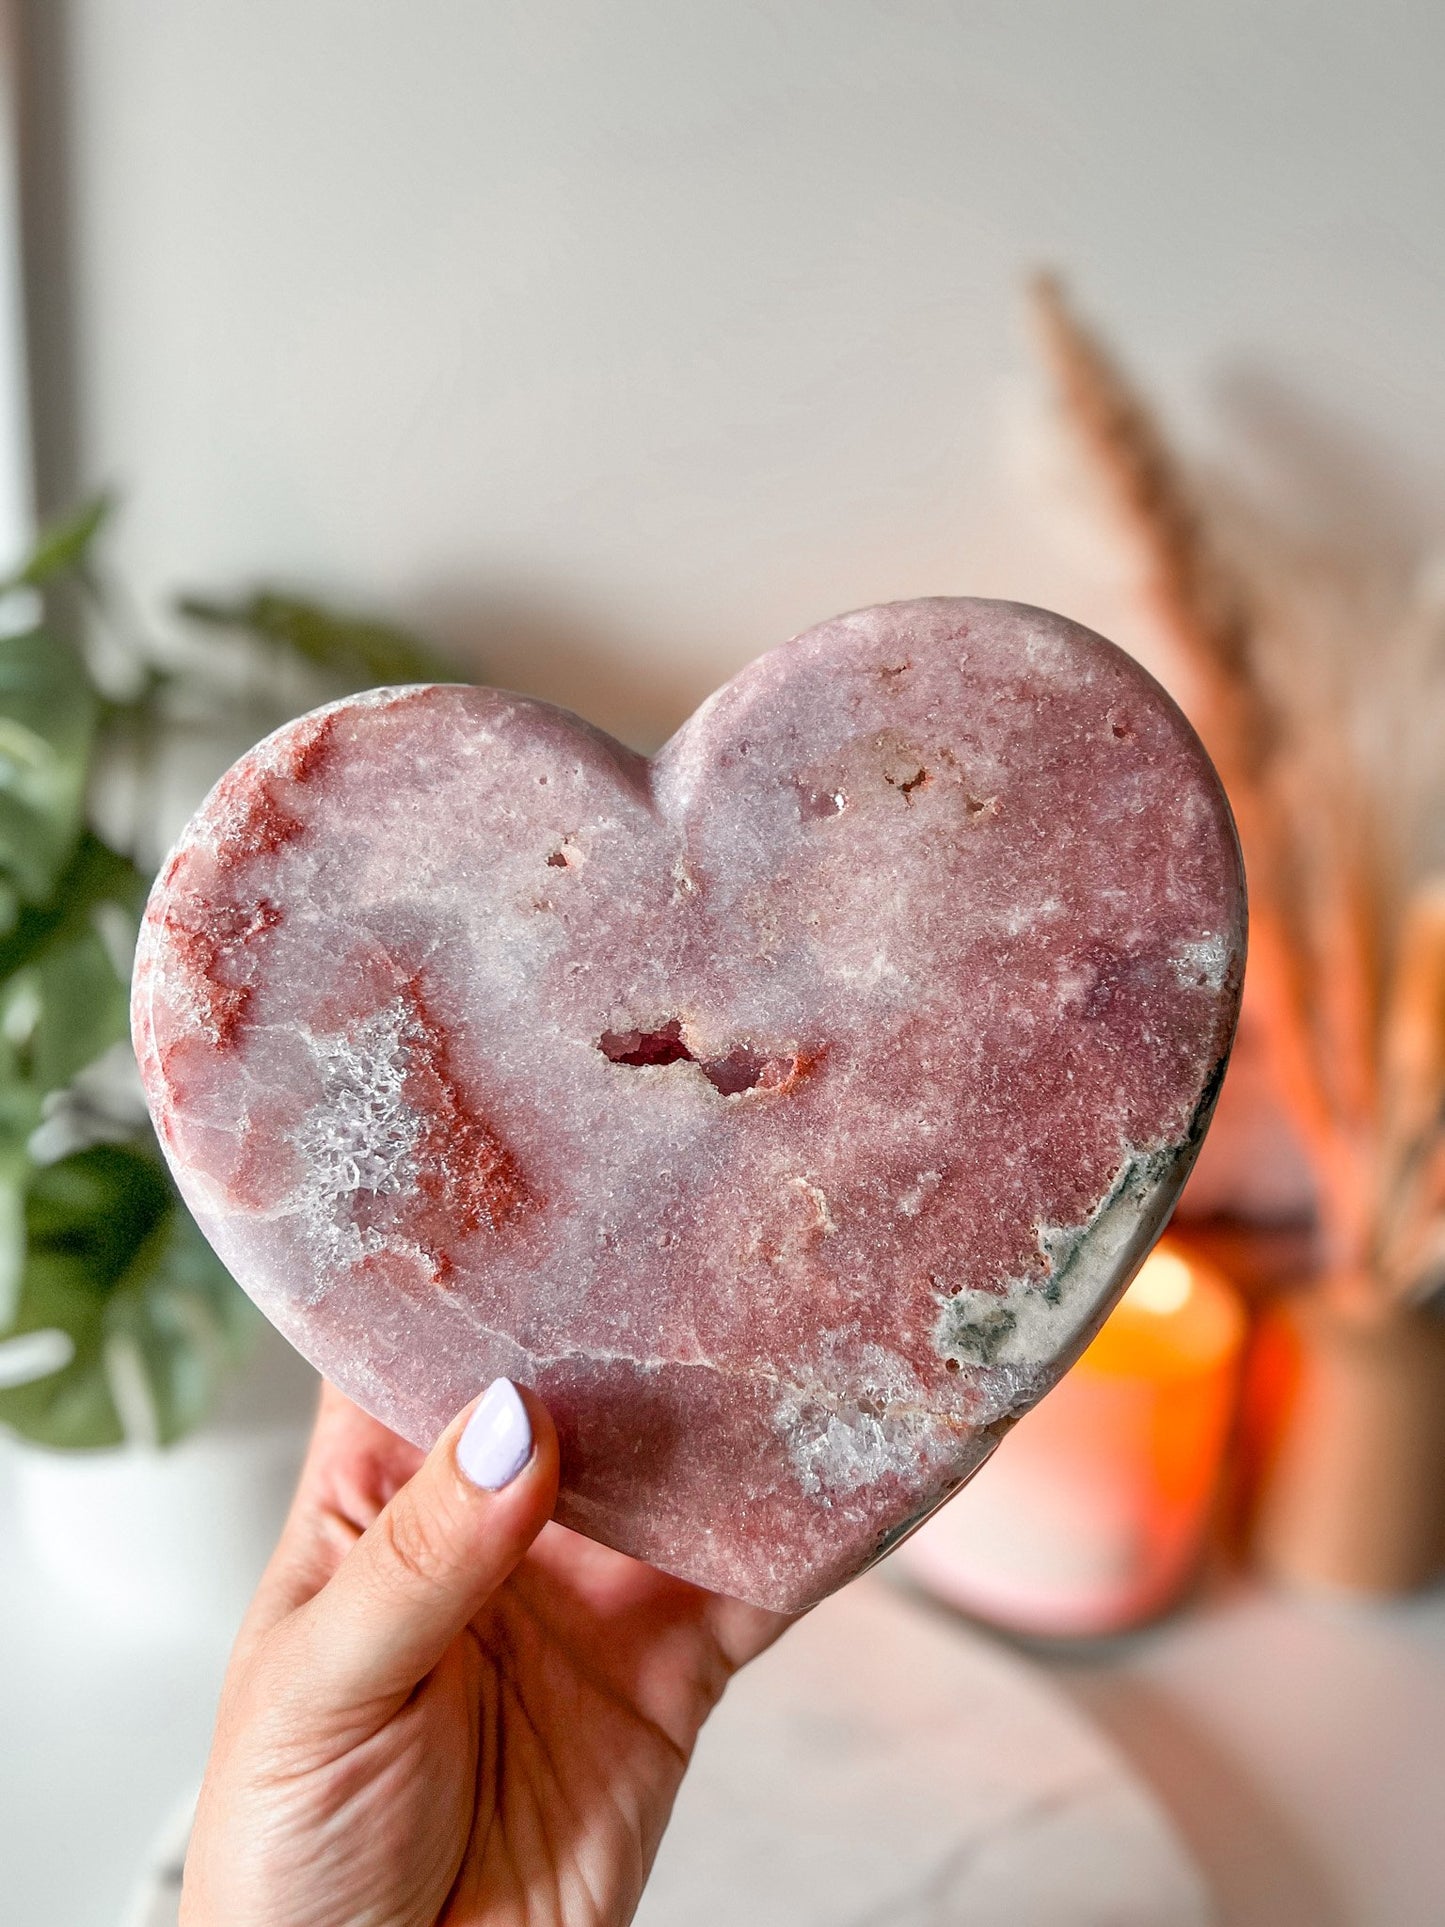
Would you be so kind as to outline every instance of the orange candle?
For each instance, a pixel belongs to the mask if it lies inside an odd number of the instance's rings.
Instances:
[[[1134,1626],[1166,1608],[1189,1581],[1205,1543],[1235,1412],[1246,1323],[1240,1297],[1218,1272],[1168,1244],[1153,1253],[1087,1350],[1051,1394],[1020,1421],[968,1488],[898,1550],[898,1563],[915,1581],[949,1603],[1022,1632],[1050,1636],[1095,1636]]]

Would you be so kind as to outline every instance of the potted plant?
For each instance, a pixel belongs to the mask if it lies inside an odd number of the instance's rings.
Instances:
[[[201,750],[209,766],[188,803],[244,743],[222,744],[222,723],[253,738],[286,718],[275,691],[291,687],[296,708],[359,685],[445,677],[441,661],[399,630],[267,590],[234,603],[188,596],[178,607],[178,634],[153,637],[108,586],[96,555],[108,508],[99,501],[52,530],[0,586],[0,600],[15,617],[0,641],[0,1425],[28,1448],[11,1454],[22,1525],[34,1552],[52,1571],[102,1589],[109,1602],[181,1603],[212,1575],[253,1559],[236,1527],[254,1492],[263,1492],[263,1544],[295,1444],[288,1437],[274,1478],[257,1480],[202,1431],[225,1384],[254,1350],[262,1321],[202,1238],[178,1194],[150,1130],[128,1038],[128,987],[133,940],[160,841],[156,777],[169,745]],[[224,1528],[211,1527],[217,1478],[231,1481]],[[171,1539],[188,1543],[190,1589],[179,1577]]]

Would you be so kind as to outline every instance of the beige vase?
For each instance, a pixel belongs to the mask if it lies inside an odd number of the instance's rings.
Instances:
[[[1390,1595],[1422,1588],[1445,1574],[1445,1321],[1424,1311],[1386,1306],[1358,1280],[1339,1280],[1284,1301],[1263,1320],[1253,1378],[1252,1496],[1246,1525],[1253,1554],[1263,1570],[1290,1583],[1360,1594]]]

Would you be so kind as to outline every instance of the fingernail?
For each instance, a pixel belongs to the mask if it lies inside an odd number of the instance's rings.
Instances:
[[[501,1377],[489,1387],[469,1419],[456,1447],[457,1462],[464,1476],[475,1485],[493,1492],[506,1486],[522,1472],[533,1452],[533,1435],[526,1407],[514,1383]]]

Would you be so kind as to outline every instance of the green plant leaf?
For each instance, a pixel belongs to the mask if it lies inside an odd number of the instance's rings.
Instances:
[[[225,1375],[248,1353],[260,1316],[228,1276],[189,1216],[156,1156],[142,1147],[101,1145],[34,1172],[26,1202],[28,1248],[17,1309],[0,1339],[56,1330],[67,1335],[74,1350],[68,1362],[24,1384],[0,1387],[0,1421],[35,1442],[69,1448],[110,1445],[138,1435],[163,1445],[181,1437],[205,1416]]]
[[[7,578],[0,580],[0,593],[20,587],[40,587],[63,573],[83,566],[95,537],[112,512],[114,499],[108,494],[101,494],[72,513],[48,525],[25,561]]]
[[[154,1442],[169,1445],[204,1420],[226,1375],[249,1354],[262,1320],[258,1311],[233,1282],[182,1205],[178,1203],[129,1268],[106,1310],[106,1340],[111,1353],[113,1379],[117,1352],[126,1359],[134,1388],[142,1392]]]
[[[114,1445],[125,1436],[104,1361],[107,1299],[150,1236],[174,1205],[170,1187],[155,1160],[130,1147],[97,1146],[33,1173],[25,1204],[27,1250],[16,1310],[3,1337],[57,1329],[67,1334],[74,1349],[69,1363],[32,1382],[0,1389],[0,1420],[37,1442],[62,1446]]]
[[[114,905],[133,922],[143,909],[147,888],[146,881],[135,865],[88,832],[83,834],[49,901],[23,911],[11,930],[0,939],[0,982],[43,959],[51,950],[73,942],[94,926],[94,918],[99,906]]]
[[[19,1311],[0,1341],[33,1333],[63,1331],[73,1349],[68,1363],[28,1382],[0,1387],[0,1422],[35,1443],[71,1449],[122,1444],[125,1434],[103,1363],[105,1296],[96,1290],[83,1256],[59,1251],[31,1251],[26,1264]]]
[[[39,906],[47,900],[74,851],[81,831],[90,753],[97,719],[97,699],[79,654],[65,642],[39,629],[0,639],[0,877],[21,904]]]
[[[0,1332],[5,1332],[18,1315],[26,1260],[27,1241],[25,1191],[31,1168],[22,1143],[12,1139],[0,1152]]]
[[[128,952],[143,881],[132,865],[87,835],[50,905],[26,913],[8,938],[0,942],[0,1135],[32,1131],[41,1119],[41,1099],[62,1087],[128,1033]]]
[[[334,612],[313,602],[266,589],[234,602],[219,602],[196,596],[181,597],[177,606],[181,613],[199,624],[246,634],[287,651],[320,668],[340,674],[360,684],[385,684],[455,680],[455,669],[427,645],[399,627],[370,618]]]
[[[0,1169],[16,1146],[22,1147],[40,1119],[42,1094],[30,1084],[22,1061],[37,1002],[33,986],[8,984],[0,988]]]
[[[174,1203],[174,1189],[157,1157],[139,1146],[105,1144],[93,1146],[36,1171],[25,1202],[30,1250],[62,1253],[83,1257],[94,1290],[102,1296],[118,1282]]]
[[[103,1052],[128,1035],[128,998],[126,981],[118,974],[111,952],[97,931],[90,929],[69,945],[53,948],[34,971],[40,1011],[29,1041],[30,1079],[43,1093],[60,1089]]]

